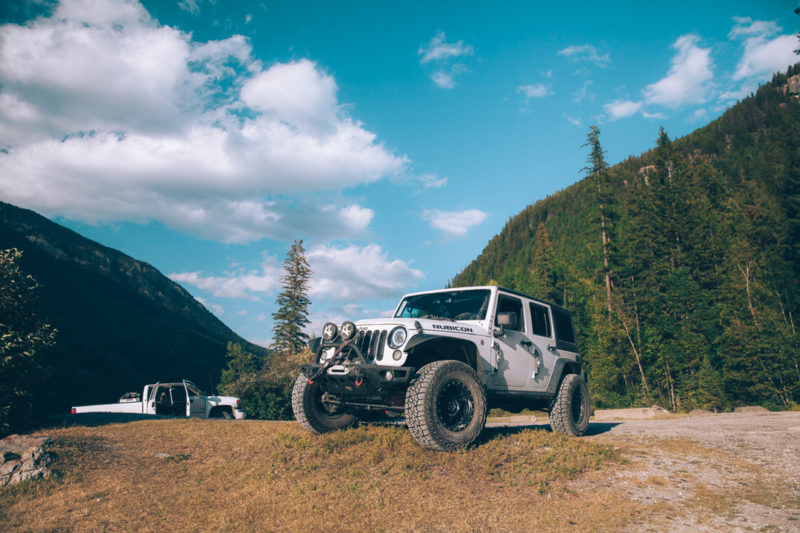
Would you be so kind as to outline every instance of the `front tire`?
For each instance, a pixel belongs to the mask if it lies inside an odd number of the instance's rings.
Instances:
[[[421,368],[415,380],[406,393],[405,407],[406,421],[411,432],[420,445],[426,448],[439,451],[451,451],[468,446],[474,442],[484,428],[487,410],[486,394],[474,370],[464,363],[452,360],[432,362]]]
[[[549,414],[551,426],[554,431],[574,436],[582,436],[588,428],[590,412],[588,389],[582,377],[575,374],[568,374],[563,379]]]
[[[345,413],[325,405],[322,401],[322,390],[318,381],[310,382],[304,374],[300,374],[295,382],[292,393],[292,408],[295,418],[302,427],[315,434],[320,434],[353,426],[357,420],[354,415]]]

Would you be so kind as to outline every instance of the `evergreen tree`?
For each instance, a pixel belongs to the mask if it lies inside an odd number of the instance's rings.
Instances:
[[[612,286],[611,279],[609,226],[610,222],[609,207],[611,199],[607,168],[607,164],[604,157],[605,153],[599,141],[599,127],[592,125],[585,146],[590,147],[590,153],[587,159],[589,165],[586,169],[589,175],[595,182],[597,189],[597,199],[599,207],[599,211],[601,234],[603,269],[606,293],[606,301],[607,311],[610,319],[612,312]]]
[[[56,331],[53,327],[40,321],[34,313],[35,293],[38,286],[36,280],[22,272],[18,263],[23,253],[16,249],[0,250],[0,437],[29,423],[34,410],[34,388],[41,379],[42,370],[39,364],[38,357],[41,350],[53,345]]]
[[[308,285],[311,275],[311,270],[305,256],[302,240],[294,241],[288,252],[284,264],[284,274],[281,278],[282,289],[276,300],[278,308],[272,316],[274,320],[273,331],[273,343],[271,349],[286,356],[295,355],[303,351],[309,338],[302,329],[309,324],[308,309],[311,302],[308,296]]]

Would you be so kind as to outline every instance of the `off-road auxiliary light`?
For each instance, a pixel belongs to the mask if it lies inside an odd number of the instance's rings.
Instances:
[[[336,337],[338,333],[338,329],[336,325],[332,322],[328,322],[324,324],[322,332],[322,337],[324,341],[329,342],[333,341]]]
[[[390,371],[386,371],[385,374],[385,380],[387,381],[391,381],[393,378],[393,373]]]
[[[402,352],[399,350],[395,350],[393,353],[393,359],[397,361],[399,361],[402,357]]]
[[[353,338],[357,331],[356,325],[350,321],[346,321],[342,323],[340,330],[342,341],[347,341]]]

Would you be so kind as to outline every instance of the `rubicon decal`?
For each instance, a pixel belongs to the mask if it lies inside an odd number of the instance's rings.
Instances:
[[[433,324],[432,327],[434,329],[449,331],[455,331],[459,332],[472,333],[473,329],[469,327],[463,326],[442,325],[438,324]]]

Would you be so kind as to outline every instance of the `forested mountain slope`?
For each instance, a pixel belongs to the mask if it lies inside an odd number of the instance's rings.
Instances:
[[[140,390],[145,383],[183,378],[189,378],[207,390],[211,379],[216,384],[226,361],[227,342],[234,341],[253,353],[266,354],[264,349],[244,341],[208,311],[186,291],[150,265],[92,241],[31,211],[0,202],[0,249],[16,248],[23,251],[21,262],[22,270],[37,279],[38,317],[58,328],[54,347],[41,353],[44,382],[35,395],[50,412],[66,412],[70,405],[91,402],[114,402],[123,392]]]
[[[477,258],[452,280],[453,287],[492,282],[564,305],[574,311],[589,371],[589,384],[596,406],[646,405],[655,402],[675,410],[721,409],[744,404],[760,404],[774,408],[796,407],[800,400],[800,169],[800,63],[781,74],[713,122],[683,138],[671,142],[666,133],[654,131],[655,149],[609,168],[590,157],[588,177],[562,191],[532,205],[513,217]],[[606,225],[608,242],[604,252],[601,223]]]

